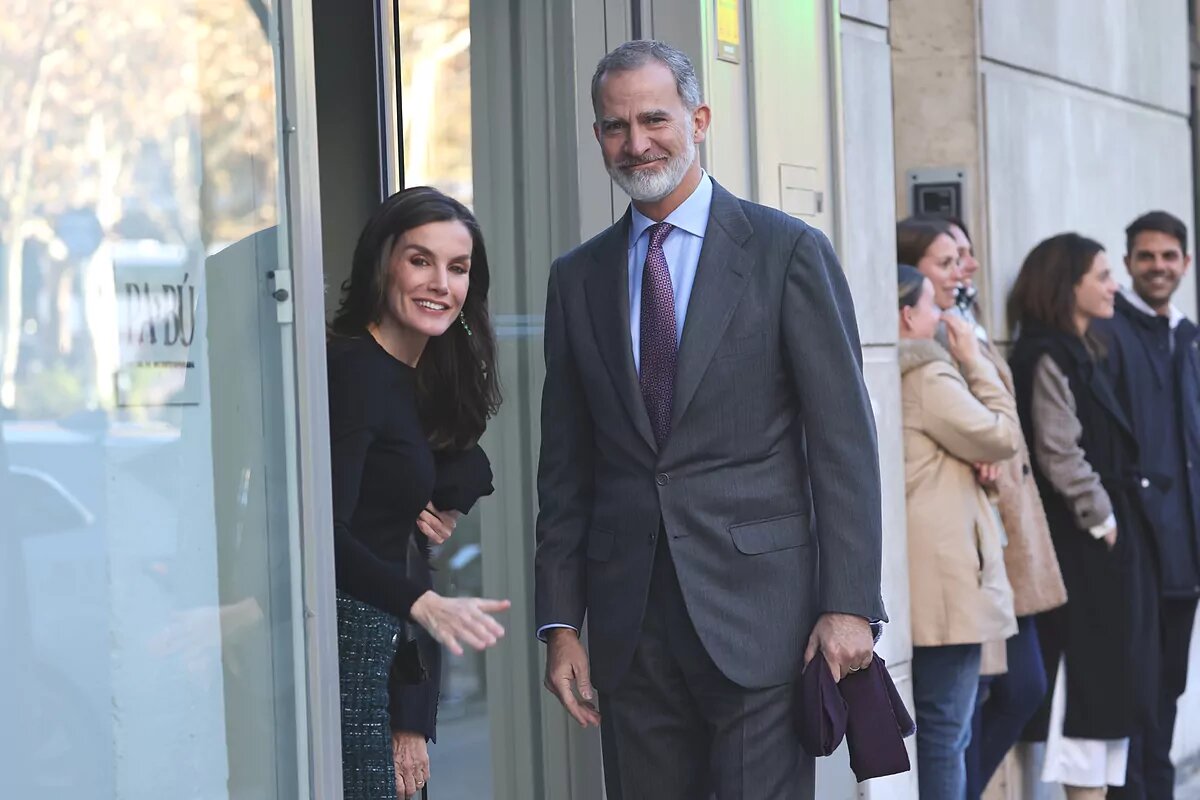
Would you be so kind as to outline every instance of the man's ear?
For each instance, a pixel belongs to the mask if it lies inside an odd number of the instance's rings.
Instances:
[[[692,113],[693,129],[693,139],[696,144],[705,141],[707,133],[711,123],[711,110],[709,106],[702,104]]]

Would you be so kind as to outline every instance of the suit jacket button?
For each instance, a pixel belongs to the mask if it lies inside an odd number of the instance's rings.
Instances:
[[[658,486],[666,486],[670,481],[670,476],[665,473],[661,473],[656,476],[656,482]]]
[[[1143,489],[1150,488],[1150,481],[1146,478],[1142,478],[1140,484]]]

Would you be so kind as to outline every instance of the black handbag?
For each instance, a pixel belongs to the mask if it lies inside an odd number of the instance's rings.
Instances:
[[[397,649],[392,665],[392,678],[394,682],[406,685],[420,684],[429,679],[430,673],[421,653],[417,638],[419,626],[407,620],[402,620]],[[420,533],[415,531],[410,537],[407,549],[405,565],[406,576],[421,584],[431,584],[420,575],[413,567],[417,559],[425,560],[426,556],[416,538]],[[428,585],[424,588],[433,588]]]

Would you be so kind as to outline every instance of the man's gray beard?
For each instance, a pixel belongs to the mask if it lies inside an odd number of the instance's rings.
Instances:
[[[627,172],[618,167],[608,167],[607,171],[612,179],[632,200],[642,202],[656,202],[668,196],[682,183],[683,179],[696,157],[696,144],[689,139],[687,149],[676,157],[668,159],[664,168],[650,172],[641,171]]]

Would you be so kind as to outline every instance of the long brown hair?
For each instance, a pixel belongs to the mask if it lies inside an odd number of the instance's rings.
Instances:
[[[1096,256],[1105,249],[1099,242],[1075,233],[1063,233],[1044,240],[1034,247],[1025,258],[1008,299],[1007,310],[1010,328],[1015,330],[1020,324],[1035,323],[1047,328],[1075,336],[1079,335],[1075,322],[1075,288],[1091,268]]]
[[[466,227],[473,241],[469,288],[462,310],[466,325],[456,322],[442,335],[430,338],[416,367],[418,411],[429,442],[435,450],[461,450],[473,446],[483,434],[488,419],[495,415],[502,400],[496,367],[496,339],[488,308],[489,265],[481,228],[472,213],[458,201],[431,187],[413,187],[396,193],[383,202],[364,227],[354,252],[350,277],[343,283],[341,304],[330,327],[332,335],[355,337],[368,335],[368,325],[380,323],[386,310],[390,260],[396,242],[408,231],[433,222],[458,221]]]
[[[942,234],[954,239],[949,225],[945,220],[929,218],[910,217],[898,223],[896,231],[897,255],[898,263],[915,265],[919,263],[932,243]]]

